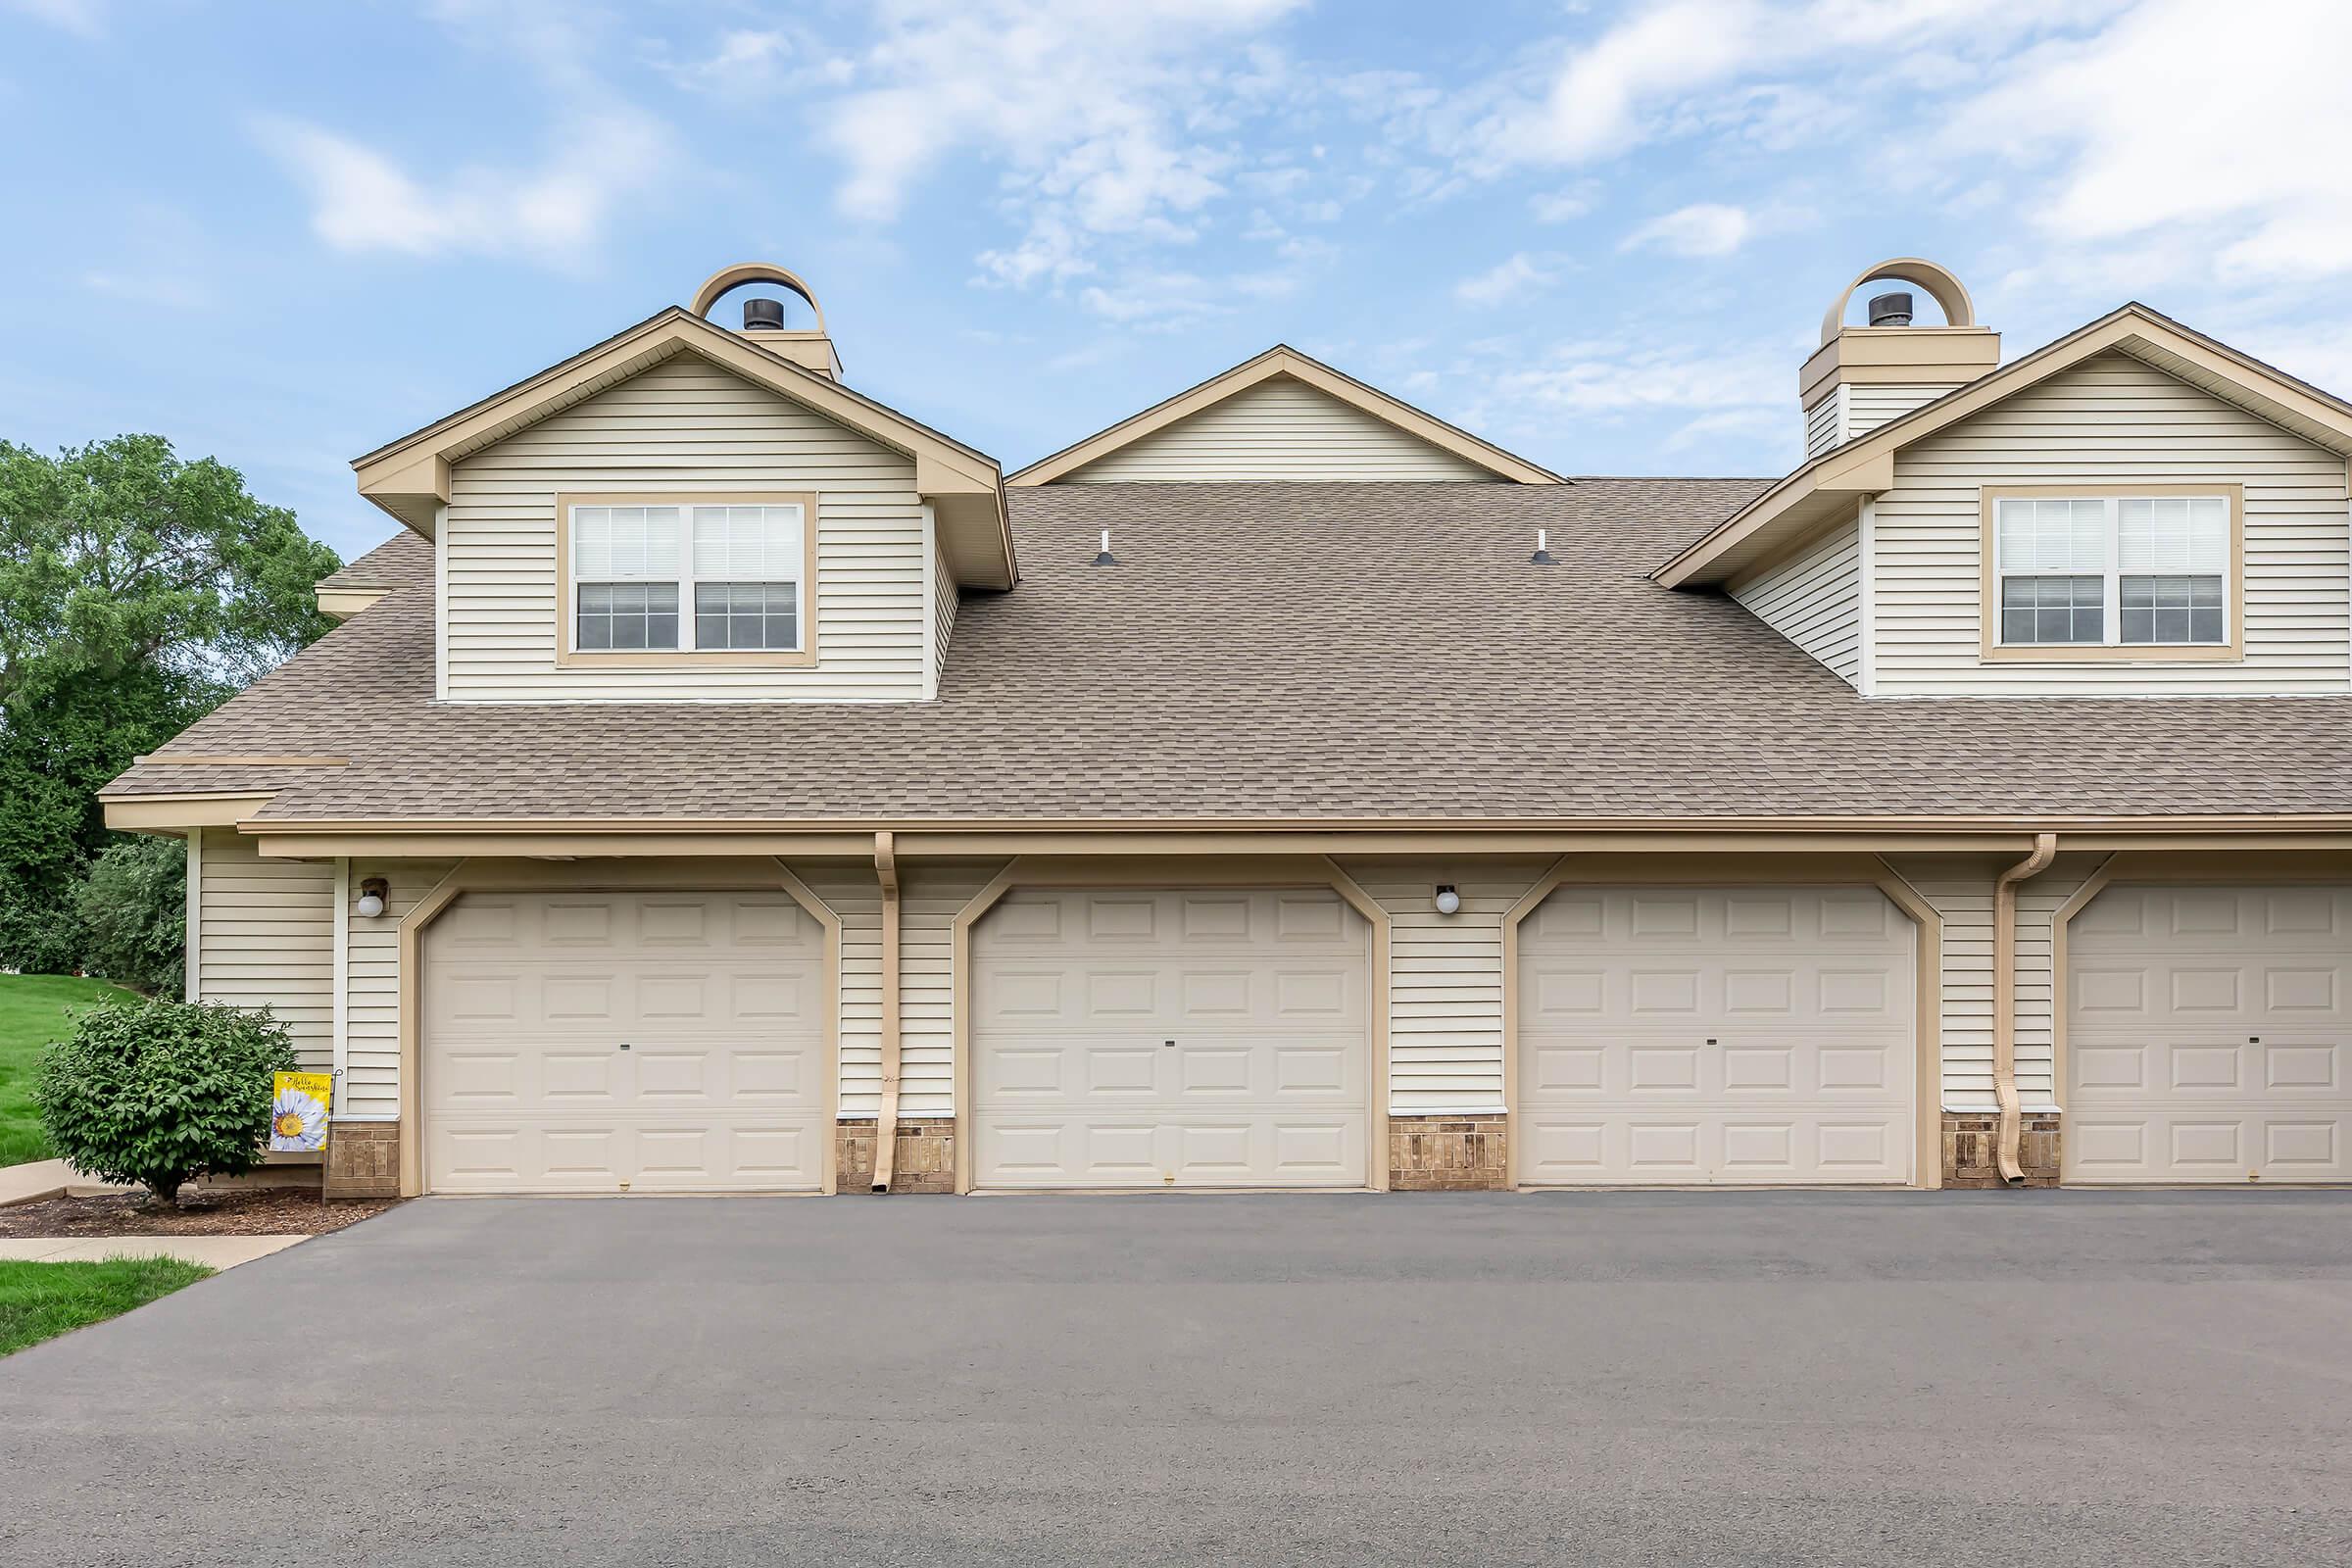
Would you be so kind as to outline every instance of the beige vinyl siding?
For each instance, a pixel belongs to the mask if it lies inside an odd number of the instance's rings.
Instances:
[[[1861,634],[1861,581],[1858,520],[1830,531],[1794,556],[1736,589],[1732,596],[1758,617],[1851,685],[1859,683]]]
[[[334,868],[331,862],[261,859],[252,843],[230,829],[202,829],[198,1001],[254,1008],[267,1005],[291,1034],[303,1071],[327,1072],[333,1067],[334,977]]]
[[[1382,859],[1343,861],[1343,868],[1390,913],[1392,925],[1390,1109],[1396,1114],[1498,1113],[1503,1109],[1502,918],[1550,863],[1541,859],[1467,865],[1457,860]],[[1455,915],[1442,915],[1434,906],[1435,889],[1440,882],[1454,884],[1463,904]]]
[[[1856,383],[1845,388],[1846,402],[1843,439],[1850,440],[1859,437],[1954,390],[1952,385],[1908,385]]]
[[[942,552],[935,549],[932,564],[935,587],[932,653],[934,682],[944,673],[953,630],[959,608],[959,593]]]
[[[1289,376],[1278,374],[1111,452],[1055,482],[1070,483],[1148,481],[1495,481],[1496,475]]]
[[[924,689],[925,537],[910,459],[690,354],[678,354],[572,408],[526,428],[456,466],[445,526],[446,693],[458,701],[708,699],[918,700]],[[557,617],[564,599],[556,579],[556,493],[630,491],[817,492],[818,580],[812,595],[817,662],[813,667],[730,670],[707,665],[638,668],[556,665]]]
[[[399,1114],[399,924],[455,868],[455,861],[352,860],[348,882],[355,901],[366,878],[382,876],[388,884],[385,913],[371,920],[351,914],[347,933],[347,1063],[341,1114],[396,1120]]]
[[[1992,1083],[1994,990],[1992,907],[1996,878],[2013,861],[1985,856],[1890,857],[1889,863],[1936,908],[1944,923],[1940,1002],[1943,1109],[1984,1112],[1997,1108]],[[2097,868],[2099,857],[2069,855],[2021,889],[2018,904],[2016,1060],[2021,1101],[2027,1110],[2056,1108],[2051,1019],[2054,910]]]
[[[1003,861],[901,863],[901,1114],[911,1118],[954,1114],[953,926],[956,915],[1003,867]],[[880,1082],[880,890],[870,863],[812,862],[795,867],[815,894],[837,911],[842,919],[841,1116],[871,1118],[877,1111]]]
[[[1844,425],[1845,388],[1837,385],[1805,412],[1805,456],[1809,460],[1842,443],[1846,436]]]
[[[1874,536],[1876,693],[1883,696],[2109,693],[2162,694],[2343,692],[2352,677],[2352,567],[2344,460],[2121,353],[2101,355],[1896,454],[1893,487],[1876,500]],[[2239,483],[2245,496],[2244,656],[2242,662],[1986,664],[1980,655],[1980,488],[1988,485],[2110,483],[2125,491],[2133,483]]]

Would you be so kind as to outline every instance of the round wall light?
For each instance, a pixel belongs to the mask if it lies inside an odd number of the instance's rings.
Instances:
[[[1454,885],[1438,885],[1435,894],[1435,907],[1441,914],[1449,915],[1456,913],[1460,907],[1461,900]]]
[[[388,880],[381,877],[365,878],[361,885],[361,895],[355,906],[356,911],[361,917],[372,919],[381,916],[385,909],[388,893]]]

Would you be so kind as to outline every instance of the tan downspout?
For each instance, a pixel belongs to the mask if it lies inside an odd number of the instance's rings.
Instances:
[[[2025,1183],[2021,1157],[2022,1115],[2016,1069],[2016,1019],[2017,890],[2020,884],[2045,870],[2055,858],[2057,839],[2055,833],[2036,833],[2033,853],[2024,860],[2004,871],[1996,882],[1994,906],[1994,953],[1993,1085],[1998,1110],[1995,1147],[1996,1163],[2004,1183],[2015,1186]]]
[[[881,890],[881,946],[880,1098],[876,1121],[872,1192],[888,1193],[893,1178],[900,1090],[902,1015],[901,1000],[900,888],[895,860],[894,834],[888,830],[875,833],[875,867]]]

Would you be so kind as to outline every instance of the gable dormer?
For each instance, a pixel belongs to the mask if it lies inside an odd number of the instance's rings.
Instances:
[[[2352,405],[2134,303],[1815,456],[1653,573],[1666,587],[1718,586],[1868,697],[2339,694],[2352,684],[2352,547],[2345,464],[2352,455]]]
[[[1008,478],[1009,485],[1134,482],[1329,482],[1351,481],[1561,483],[1561,477],[1284,345],[1278,346],[1026,467]]]
[[[814,295],[784,270],[753,265],[715,273],[688,311],[672,308],[570,360],[356,462],[362,493],[433,542],[439,605],[437,694],[450,701],[915,701],[934,695],[958,587],[1009,587],[1017,572],[995,461],[847,388]],[[749,299],[742,332],[707,319],[722,296],[751,284],[773,284],[799,297],[813,324],[789,325],[783,300]]]

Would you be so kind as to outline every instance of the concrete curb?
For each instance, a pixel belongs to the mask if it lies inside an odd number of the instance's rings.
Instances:
[[[225,1270],[283,1250],[310,1238],[306,1235],[262,1235],[258,1236],[154,1236],[52,1238],[0,1238],[0,1261],[101,1261],[112,1258],[172,1257],[218,1270]]]

